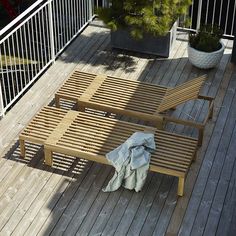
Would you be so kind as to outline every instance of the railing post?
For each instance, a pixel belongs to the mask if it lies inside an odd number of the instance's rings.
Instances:
[[[196,28],[197,32],[199,30],[201,25],[201,21],[202,7],[202,0],[199,0],[198,7],[197,23]]]
[[[102,0],[102,7],[109,7],[109,1],[107,0]]]
[[[2,90],[2,86],[0,81],[0,118],[1,118],[5,115],[4,108],[3,97]]]
[[[50,38],[51,54],[51,59],[54,64],[55,60],[55,49],[54,36],[53,21],[52,3],[52,0],[50,0],[48,3],[48,7],[49,23],[49,30]]]
[[[231,62],[235,64],[236,64],[236,28],[235,26],[235,32],[234,33],[235,37],[234,35],[233,47],[231,55]]]
[[[89,0],[88,4],[89,12],[89,21],[91,21],[93,16],[93,11],[92,4],[92,0]]]

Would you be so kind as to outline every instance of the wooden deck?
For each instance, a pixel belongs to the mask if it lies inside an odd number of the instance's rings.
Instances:
[[[134,53],[128,55],[121,51],[112,51],[109,44],[109,34],[108,30],[95,21],[71,44],[56,62],[31,88],[0,122],[0,224],[0,235],[83,235],[145,235],[220,235],[235,235],[236,229],[236,157],[235,153],[236,141],[236,97],[235,93],[236,85],[236,68],[230,62],[232,41],[225,40],[226,46],[225,53],[218,68],[205,71],[196,69],[188,62],[186,34],[178,33],[178,40],[170,58],[164,59],[141,55]],[[44,105],[49,104],[54,105],[53,97],[56,91],[74,68],[89,72],[101,73],[168,86],[174,86],[194,77],[207,73],[209,79],[202,90],[202,94],[215,97],[214,119],[207,123],[202,146],[199,150],[196,162],[192,165],[187,177],[184,197],[176,198],[177,178],[165,176],[160,174],[150,173],[144,188],[140,193],[121,189],[112,193],[103,193],[102,189],[113,175],[112,167],[57,154],[55,160],[54,168],[47,167],[43,162],[43,152],[41,146],[27,145],[26,159],[21,159],[18,140],[19,133],[39,109]],[[194,119],[200,122],[204,119],[207,104],[196,101],[180,106],[174,111],[173,115],[187,119]],[[193,129],[168,124],[168,130],[193,136],[197,135]],[[120,118],[134,122],[140,122],[126,117]]]

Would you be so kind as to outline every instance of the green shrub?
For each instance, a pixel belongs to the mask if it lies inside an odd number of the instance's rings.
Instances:
[[[189,36],[189,40],[190,46],[200,51],[209,52],[211,52],[219,50],[221,47],[220,40],[222,36],[222,31],[219,26],[213,25],[215,26],[209,25],[202,25],[200,29],[196,34],[190,34]]]
[[[110,0],[110,7],[106,8],[98,8],[98,15],[110,29],[114,31],[120,28],[129,28],[132,36],[139,39],[143,37],[143,32],[150,33],[153,35],[165,35],[169,31],[173,24],[179,17],[187,12],[193,0]]]

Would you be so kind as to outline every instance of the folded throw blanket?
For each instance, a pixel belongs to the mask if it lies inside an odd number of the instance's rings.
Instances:
[[[117,190],[121,185],[128,189],[133,189],[137,192],[141,190],[145,182],[147,175],[149,167],[150,157],[150,152],[154,150],[155,148],[154,134],[142,132],[135,132],[132,136],[128,138],[125,142],[115,149],[107,154],[106,153],[106,157],[111,164],[115,167],[115,174],[109,182],[107,186],[102,190],[105,192],[109,192]]]

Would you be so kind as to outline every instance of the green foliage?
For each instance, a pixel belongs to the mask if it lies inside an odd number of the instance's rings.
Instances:
[[[150,33],[153,35],[165,35],[170,29],[173,24],[178,18],[181,15],[186,14],[187,11],[193,0],[110,0],[110,7],[106,8],[98,8],[98,15],[110,29],[114,31],[122,27],[129,28],[132,36],[139,39],[143,37],[144,32]]]
[[[196,34],[190,34],[189,36],[189,40],[190,46],[198,50],[206,52],[211,52],[219,50],[221,47],[220,40],[222,36],[222,31],[219,26],[213,25],[215,26],[209,25],[202,25],[200,29]]]

